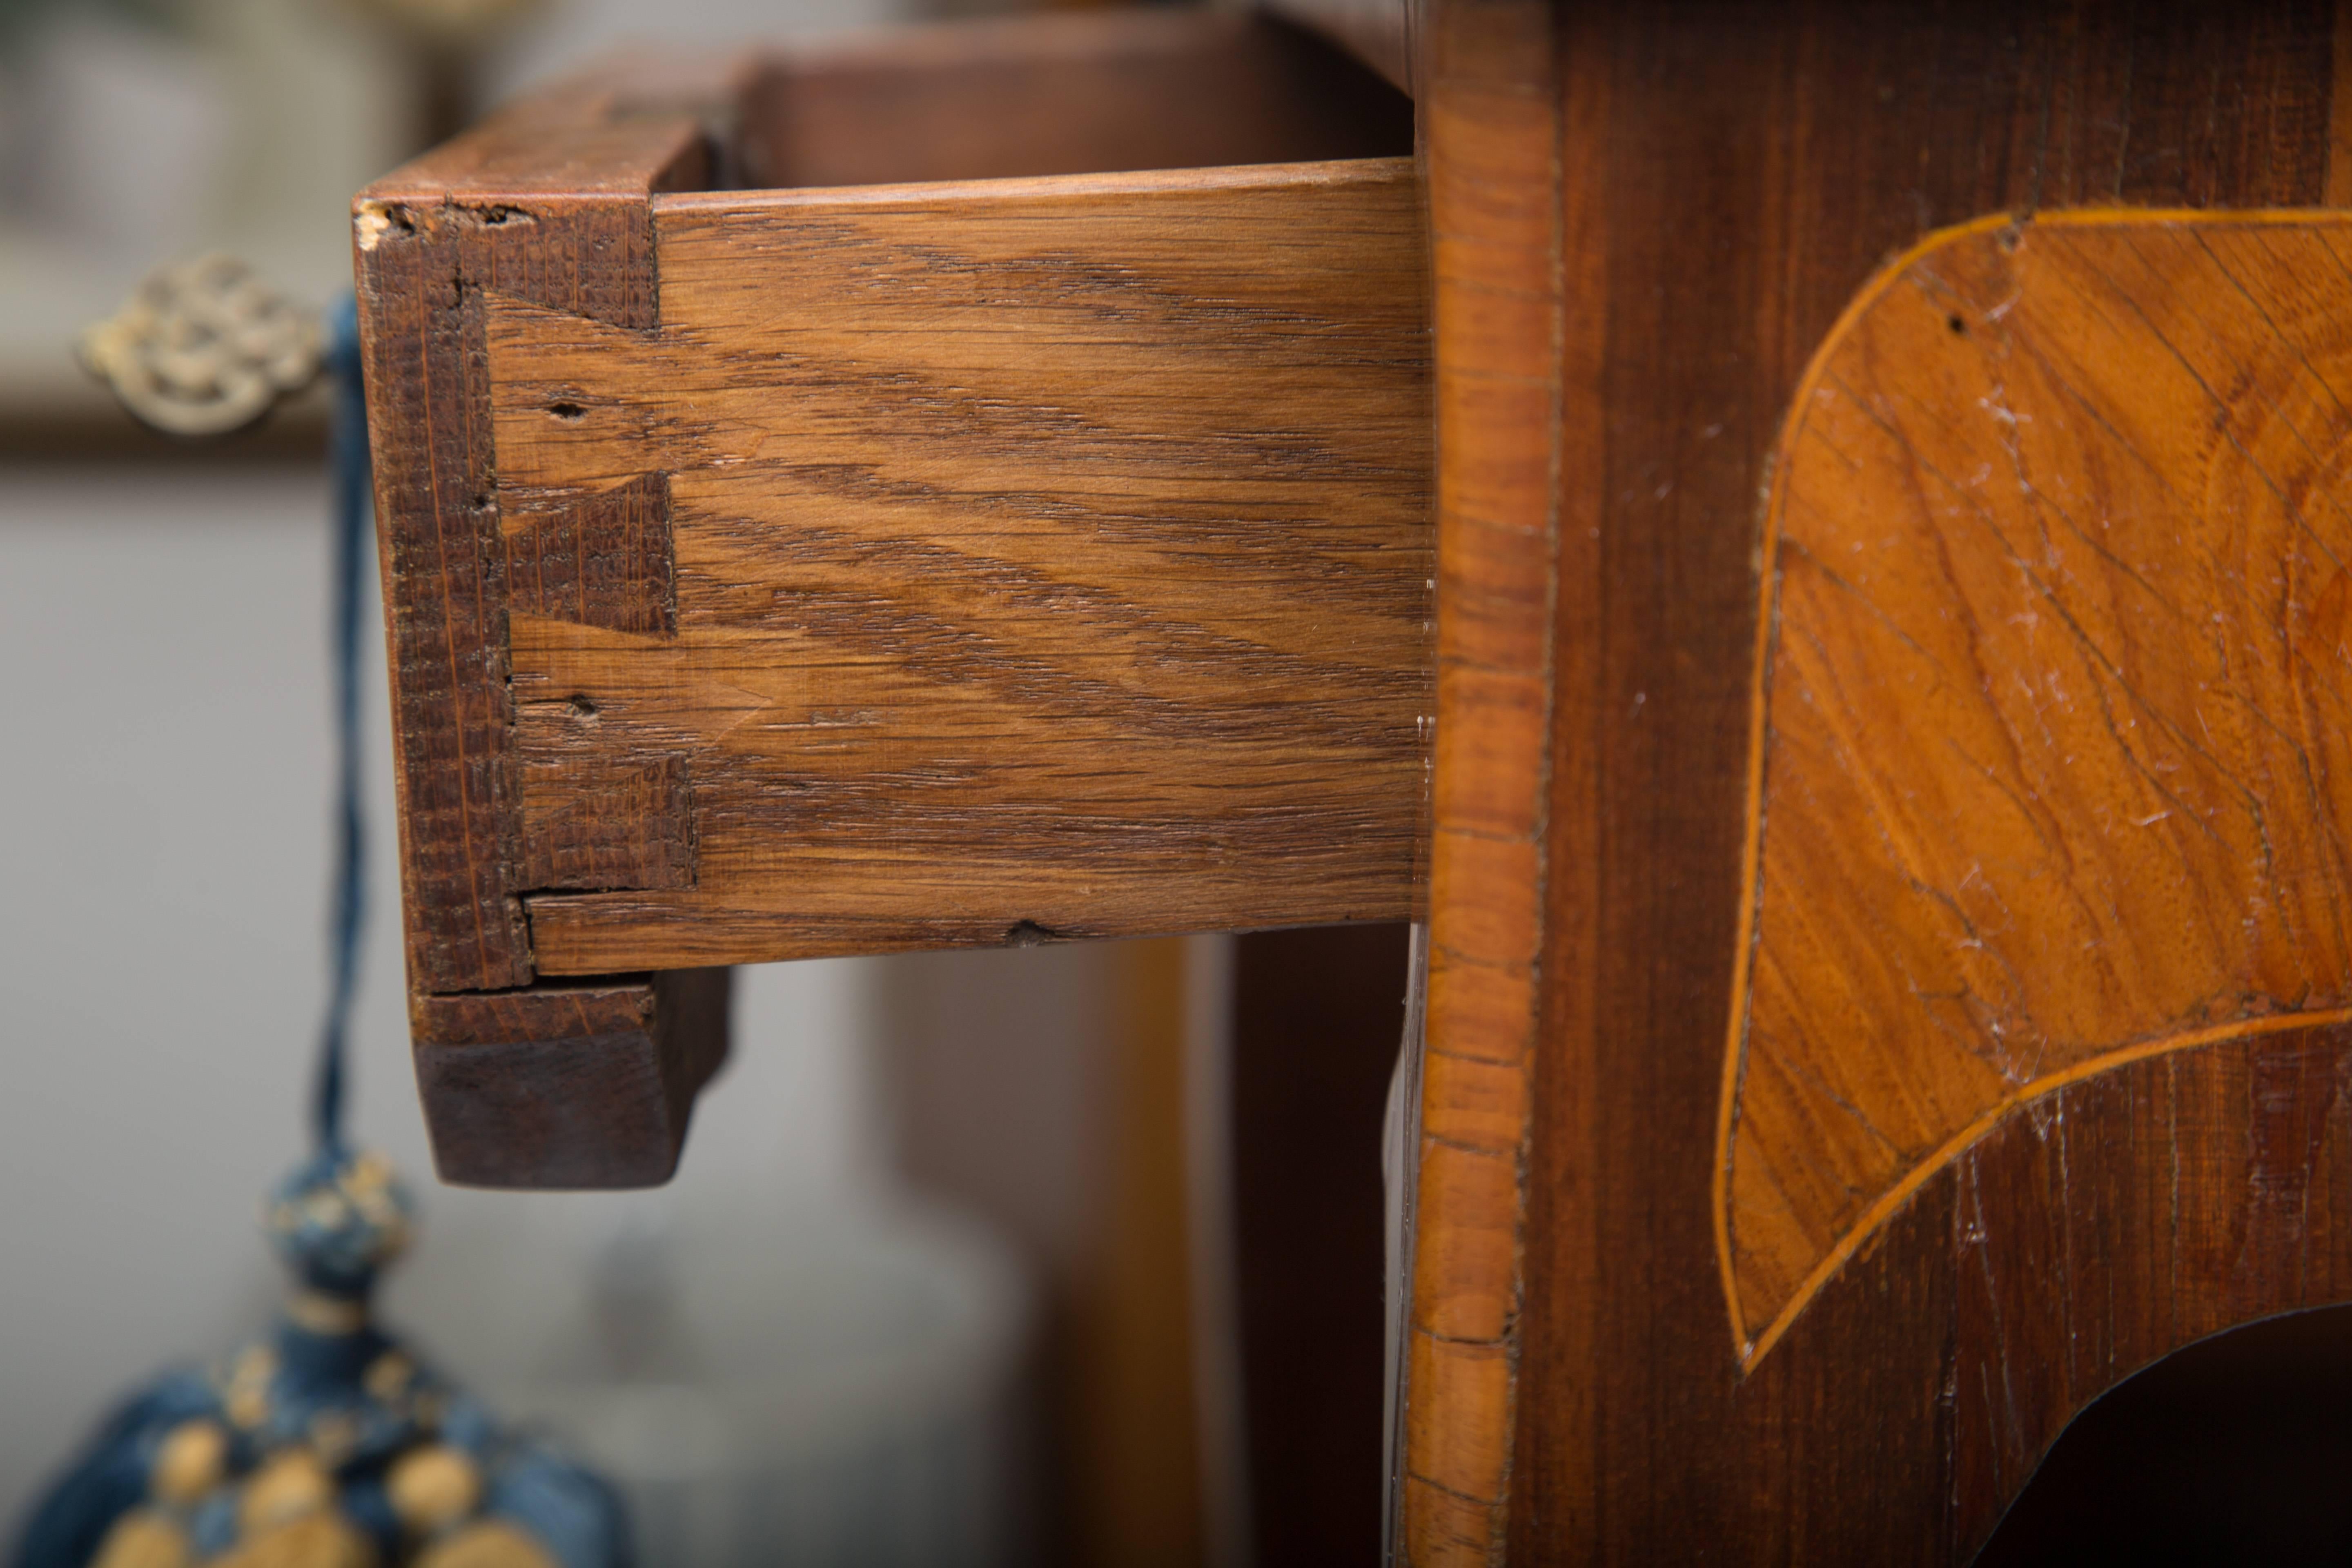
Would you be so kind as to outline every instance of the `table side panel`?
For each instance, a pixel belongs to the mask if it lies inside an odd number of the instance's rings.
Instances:
[[[1528,974],[1483,975],[1442,1004],[1433,974],[1432,1039],[1530,1041],[1532,1096],[1491,1093],[1480,1133],[1503,1174],[1429,1202],[1434,1161],[1423,1165],[1419,1254],[1499,1259],[1463,1305],[1504,1304],[1461,1340],[1437,1323],[1412,1373],[1404,1546],[1412,1563],[1936,1562],[1963,1559],[2021,1470],[1973,1468],[2000,1442],[2002,1465],[2047,1439],[1996,1434],[1983,1392],[2063,1350],[2042,1331],[1962,1342],[1983,1320],[1960,1294],[1984,1259],[1958,1221],[1959,1166],[1927,1183],[1826,1286],[1771,1354],[1743,1369],[1730,1336],[1714,1244],[1717,1113],[1740,897],[1759,496],[1779,425],[1807,360],[1867,277],[1927,230],[1989,212],[2078,205],[2300,205],[2323,199],[2335,7],[2282,3],[2154,11],[2089,5],[1575,7],[1462,1],[1433,7],[1419,82],[1430,142],[1440,289],[1489,276],[1482,253],[1525,256],[1515,300],[1569,300],[1546,355],[1557,392],[1546,411],[1475,447],[1443,439],[1449,477],[1517,479],[1506,515],[1534,535],[1556,496],[1558,552],[1549,574],[1516,579],[1554,632],[1539,726],[1476,692],[1442,694],[1435,841],[1495,806],[1465,780],[1547,769],[1531,850],[1460,884],[1459,930],[1496,931],[1532,890],[1542,909]],[[1444,325],[1442,387],[1513,364],[1515,342]],[[2215,1166],[2216,1233],[2268,1241],[2238,1213],[2249,1187]],[[1458,521],[1449,493],[1443,550],[1449,576],[1497,554]],[[1474,203],[1489,168],[1509,167],[1512,191],[1540,203]],[[1432,1074],[1426,1117],[1482,1103]],[[1445,588],[1442,622],[1497,596]],[[2020,1292],[2087,1289],[2027,1266]],[[1483,1081],[1517,1080],[1517,1052],[1504,1048]],[[1432,903],[1448,908],[1442,853]]]

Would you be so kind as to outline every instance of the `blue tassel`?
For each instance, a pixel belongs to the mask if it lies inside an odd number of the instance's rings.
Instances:
[[[128,1400],[105,1420],[83,1453],[53,1485],[24,1526],[13,1560],[16,1568],[84,1568],[117,1519],[144,1498],[155,1449],[163,1432],[208,1409],[211,1393],[195,1373],[170,1374],[154,1387]]]
[[[383,1161],[349,1149],[344,1131],[346,1062],[366,903],[358,680],[371,477],[355,305],[347,296],[330,314],[326,364],[334,378],[332,612],[333,713],[337,749],[336,839],[329,915],[330,988],[318,1045],[310,1111],[314,1152],[271,1193],[266,1227],[296,1281],[293,1300],[274,1334],[205,1373],[170,1373],[111,1415],[26,1521],[12,1560],[16,1568],[88,1568],[116,1524],[135,1508],[156,1508],[184,1531],[196,1561],[214,1559],[239,1543],[246,1486],[271,1462],[293,1459],[296,1507],[331,1510],[347,1528],[373,1543],[379,1562],[396,1565],[428,1541],[485,1517],[504,1520],[530,1536],[563,1568],[631,1568],[628,1523],[619,1495],[602,1479],[545,1447],[502,1433],[479,1405],[414,1361],[369,1321],[367,1306],[379,1270],[404,1248],[410,1227],[409,1200]],[[459,1484],[402,1498],[400,1464],[422,1453]],[[159,1464],[172,1443],[198,1457],[165,1479]]]

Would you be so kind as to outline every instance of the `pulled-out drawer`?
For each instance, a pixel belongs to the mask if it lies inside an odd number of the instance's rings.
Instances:
[[[1257,18],[1164,12],[944,28],[715,67],[625,63],[531,99],[362,194],[354,216],[394,686],[411,1010],[443,1175],[499,1184],[638,1184],[672,1169],[693,1093],[725,1049],[720,983],[655,983],[648,973],[888,949],[1403,918],[1413,909],[1430,695],[1431,436],[1424,236],[1404,97],[1312,37]]]

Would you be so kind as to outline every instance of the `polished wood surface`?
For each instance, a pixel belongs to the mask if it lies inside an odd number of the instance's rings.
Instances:
[[[1517,603],[1521,638],[1496,667],[1533,672],[1516,709],[1474,703],[1441,666],[1430,1044],[1403,1540],[1414,1563],[1964,1562],[2065,1418],[2118,1376],[2200,1332],[2339,1292],[2332,1210],[2336,1034],[2292,1030],[2126,1063],[2023,1106],[1923,1183],[1821,1287],[1767,1355],[1741,1358],[1717,1247],[1718,1121],[1747,868],[1750,720],[1756,693],[1760,503],[1805,367],[1874,273],[1941,226],[2078,207],[2312,207],[2326,192],[2335,24],[2331,6],[1918,8],[1858,5],[1574,9],[1500,1],[1433,6],[1419,98],[1428,138],[1439,338],[1441,658],[1473,604]],[[1522,932],[1524,962],[1448,998],[1447,952]],[[1451,1039],[1503,1040],[1477,1096],[1436,1073]],[[1527,398],[1517,415],[1459,416],[1456,391],[1484,383]],[[1527,559],[1482,600],[1454,585],[1506,547]],[[1481,836],[1488,780],[1538,803]],[[1827,1005],[1808,1016],[1816,1033],[1866,1036]],[[1476,851],[1492,868],[1449,885],[1449,855]],[[2032,955],[2052,974],[2076,954]]]
[[[2305,211],[2347,191],[2330,5],[1584,8],[1519,0],[1437,0],[1417,31],[1436,342],[1435,756],[1428,831],[1430,970],[1398,1540],[1411,1563],[1965,1561],[2069,1417],[2121,1377],[2201,1333],[2352,1292],[2352,1228],[2336,1225],[2347,1071],[2333,666],[2344,653],[2335,221]],[[668,127],[622,161],[626,184],[534,200],[490,153],[457,159],[451,186],[361,207],[392,427],[416,459],[385,506],[411,801],[412,973],[428,997],[663,963],[1292,920],[1412,909],[1414,805],[1402,721],[1421,718],[1412,552],[1405,286],[1423,287],[1402,166],[1379,163],[801,193],[656,194],[745,158],[649,100],[595,124]],[[759,157],[805,156],[776,99]],[[1372,234],[1381,299],[1339,286]],[[1267,691],[1307,693],[1309,723],[1278,724]],[[1188,462],[1130,441],[1144,410]],[[853,700],[793,682],[807,654]],[[1219,816],[1236,783],[1277,811]],[[1226,231],[1286,267],[1248,271]],[[1330,600],[1337,629],[1277,611]],[[1223,653],[1266,662],[1228,689]]]
[[[1986,222],[1931,240],[1866,289],[1808,370],[1773,463],[1749,823],[1757,847],[1723,1097],[1724,1261],[1742,1354],[1763,1354],[1826,1277],[1936,1170],[2023,1105],[2132,1059],[2348,1016],[2352,951],[2344,915],[2352,826],[2352,507],[2340,460],[2352,424],[2352,223],[2318,214],[2224,217],[2091,213]]]
[[[528,847],[545,810],[574,812],[567,773],[611,816],[627,779],[649,808],[635,841],[694,848],[646,854],[663,879],[584,892],[520,886],[540,973],[583,973],[923,946],[1397,918],[1412,911],[1426,687],[1428,416],[1420,219],[1409,163],[1356,163],[657,200],[661,325],[639,333],[491,296],[487,359],[503,515],[603,505],[650,471],[667,487],[676,630],[509,612],[515,747],[530,780],[520,824]],[[617,545],[604,553],[617,579],[659,588]]]

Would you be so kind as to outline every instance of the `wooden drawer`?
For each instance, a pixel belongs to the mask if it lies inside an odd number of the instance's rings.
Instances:
[[[667,1177],[695,1089],[724,1053],[717,981],[654,983],[649,972],[902,948],[1402,918],[1413,909],[1430,695],[1431,437],[1424,236],[1404,97],[1308,36],[1258,19],[1169,12],[951,27],[743,62],[623,64],[523,102],[361,195],[355,230],[394,696],[408,966],[421,1078],[444,1176],[499,1184],[631,1184]]]

